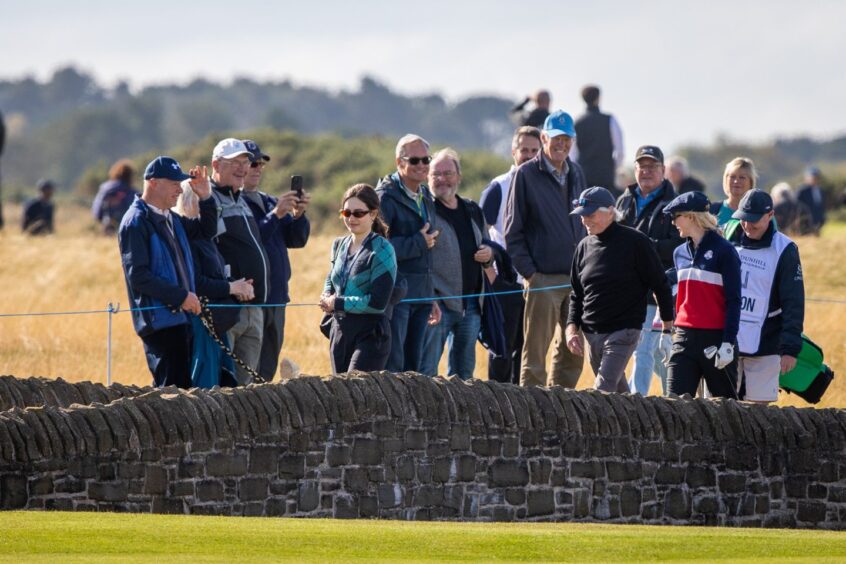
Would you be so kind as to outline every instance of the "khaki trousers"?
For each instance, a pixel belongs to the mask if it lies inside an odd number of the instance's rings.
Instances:
[[[526,302],[523,324],[525,337],[522,356],[520,382],[522,386],[533,385],[559,385],[569,388],[575,388],[581,374],[584,358],[572,354],[567,348],[564,335],[569,305],[569,287],[550,290],[524,292]],[[570,283],[570,276],[561,274],[543,274],[536,271],[528,285],[528,290],[561,285]],[[551,374],[548,379],[546,368],[546,357],[554,335],[555,339]]]

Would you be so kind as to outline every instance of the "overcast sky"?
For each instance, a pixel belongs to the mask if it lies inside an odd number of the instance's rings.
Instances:
[[[298,84],[340,89],[355,89],[362,75],[369,74],[402,93],[440,93],[452,102],[470,95],[492,93],[518,99],[531,90],[546,86],[553,94],[553,106],[578,115],[583,109],[578,90],[587,83],[597,83],[603,90],[602,108],[615,114],[623,127],[627,153],[632,156],[638,144],[653,143],[671,149],[685,142],[710,143],[719,132],[741,140],[759,141],[801,133],[823,138],[846,133],[846,75],[844,71],[846,2],[831,1],[620,1],[600,0],[565,2],[419,1],[327,0],[265,3],[94,0],[77,2],[42,0],[15,2],[0,0],[0,80],[32,75],[45,80],[59,65],[74,64],[109,86],[124,78],[135,88],[154,83],[186,82],[198,76],[226,82],[237,76],[279,80],[287,78]]]

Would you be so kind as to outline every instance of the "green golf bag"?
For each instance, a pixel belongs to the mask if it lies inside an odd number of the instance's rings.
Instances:
[[[834,373],[824,362],[823,350],[803,333],[802,337],[803,343],[802,348],[797,358],[796,366],[789,372],[779,375],[779,387],[789,393],[795,394],[812,404],[818,403],[834,378]]]

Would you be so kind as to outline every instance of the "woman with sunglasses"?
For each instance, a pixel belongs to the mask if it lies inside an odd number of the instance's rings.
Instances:
[[[380,201],[373,187],[366,184],[356,184],[347,190],[343,197],[340,215],[349,234],[334,240],[331,256],[331,266],[319,304],[324,312],[332,315],[330,334],[330,358],[334,374],[352,370],[371,371],[384,369],[390,352],[391,333],[386,309],[389,305],[397,272],[397,263],[394,248],[386,238],[388,230],[379,213]]]
[[[702,192],[688,192],[677,197],[664,208],[664,213],[670,215],[676,228],[687,241],[675,249],[673,258],[678,280],[675,327],[668,365],[668,388],[670,393],[695,395],[701,379],[705,380],[711,397],[737,398],[737,362],[735,347],[739,327],[741,302],[740,261],[737,251],[719,232],[716,218],[709,212],[710,202]]]

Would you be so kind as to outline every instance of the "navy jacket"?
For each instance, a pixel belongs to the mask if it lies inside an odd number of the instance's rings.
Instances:
[[[295,220],[289,213],[280,219],[272,211],[277,203],[277,199],[262,192],[258,192],[262,202],[261,208],[248,197],[244,198],[251,210],[258,224],[262,240],[270,265],[270,274],[267,303],[275,304],[286,303],[290,301],[288,284],[292,273],[288,252],[288,248],[301,248],[305,246],[310,234],[310,222],[304,214]]]
[[[397,274],[396,285],[401,286],[404,280],[407,285],[407,298],[433,297],[432,266],[432,253],[427,247],[425,239],[420,231],[426,222],[431,224],[435,213],[433,200],[429,189],[421,184],[420,189],[423,195],[423,217],[419,212],[416,205],[403,191],[398,182],[398,174],[394,173],[380,180],[376,188],[380,201],[381,213],[389,229],[388,238],[395,250],[398,270]]]
[[[586,232],[578,216],[569,215],[573,208],[572,201],[577,200],[586,186],[585,178],[581,168],[568,158],[567,195],[563,194],[559,183],[547,169],[541,153],[518,168],[513,177],[505,214],[504,227],[507,250],[518,273],[527,279],[535,273],[569,275],[573,256],[577,243],[586,236]]]
[[[673,224],[671,216],[663,213],[664,207],[672,201],[677,195],[671,183],[666,178],[656,190],[663,191],[645,206],[638,216],[636,208],[636,192],[637,184],[631,184],[618,200],[616,206],[623,214],[623,224],[634,228],[648,236],[654,244],[665,270],[673,267],[673,252],[684,241]],[[651,299],[649,303],[655,303]]]
[[[154,213],[140,197],[136,197],[129,209],[122,219],[118,233],[118,240],[131,308],[156,308],[132,312],[133,325],[138,335],[142,337],[158,330],[189,323],[188,315],[179,309],[189,292],[179,284],[173,255],[167,243],[164,224],[153,220]],[[194,264],[188,240],[195,237],[209,237],[214,233],[216,225],[215,202],[209,198],[200,203],[200,220],[191,220],[172,214],[174,231],[185,261],[192,292],[194,291]]]

